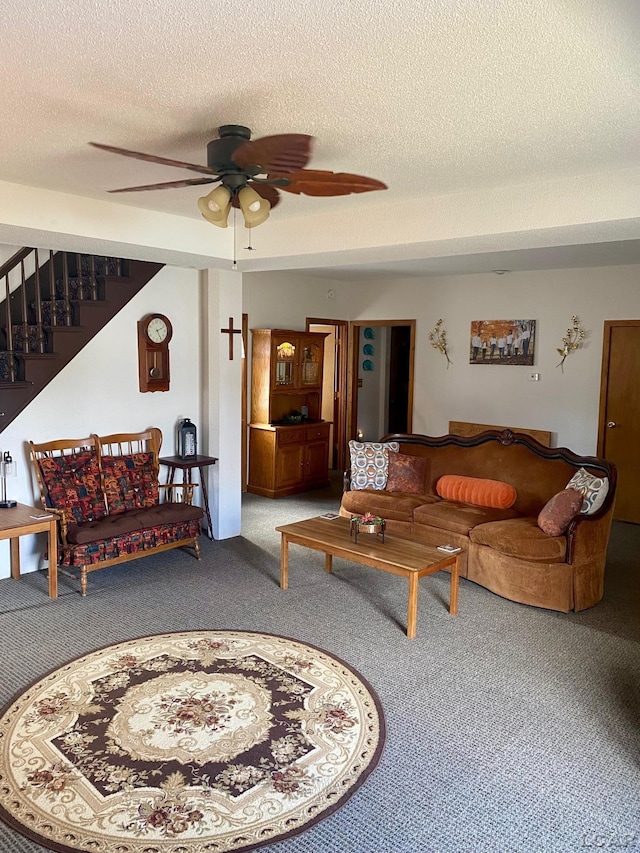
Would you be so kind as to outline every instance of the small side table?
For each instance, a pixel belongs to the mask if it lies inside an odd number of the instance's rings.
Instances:
[[[18,503],[15,507],[0,509],[0,540],[10,539],[10,556],[11,578],[20,579],[20,565],[19,538],[25,535],[43,532],[48,532],[48,553],[49,567],[48,571],[49,597],[54,598],[58,597],[57,578],[57,519],[55,515],[50,515],[44,510]]]
[[[175,471],[178,469],[182,470],[183,482],[188,484],[192,483],[192,472],[195,467],[200,471],[200,483],[202,490],[205,512],[208,528],[208,537],[213,541],[213,528],[211,520],[206,483],[205,468],[216,463],[219,459],[216,457],[211,457],[200,455],[186,459],[175,456],[160,458],[159,462],[165,465],[169,468],[168,477],[168,484],[174,483]]]

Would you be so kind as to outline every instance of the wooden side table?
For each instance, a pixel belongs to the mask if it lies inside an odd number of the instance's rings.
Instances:
[[[216,457],[211,457],[200,455],[186,459],[176,456],[160,458],[159,462],[165,465],[169,468],[168,477],[168,484],[174,483],[175,471],[178,469],[182,470],[183,482],[188,484],[192,483],[192,473],[194,468],[198,469],[200,473],[200,483],[202,490],[205,512],[208,528],[208,538],[213,539],[213,530],[210,513],[206,483],[205,468],[216,463],[219,459]]]
[[[57,520],[55,515],[49,515],[41,509],[17,503],[16,507],[0,509],[0,540],[10,539],[10,555],[11,577],[15,579],[20,579],[20,565],[19,538],[25,535],[43,532],[48,532],[48,552],[49,568],[48,572],[49,592],[49,597],[56,598],[58,594],[57,583]]]

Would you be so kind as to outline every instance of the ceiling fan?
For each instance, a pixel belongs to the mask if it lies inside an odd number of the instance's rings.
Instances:
[[[334,196],[386,189],[386,185],[375,179],[348,173],[309,169],[305,168],[310,158],[313,137],[305,134],[283,134],[264,137],[251,141],[251,129],[238,125],[224,125],[218,128],[218,137],[207,144],[207,165],[198,165],[93,142],[89,144],[102,150],[150,162],[182,168],[199,173],[204,177],[110,190],[111,193],[144,191],[216,183],[220,185],[198,201],[199,209],[206,220],[220,227],[227,227],[229,211],[233,207],[242,209],[246,227],[256,227],[268,218],[270,209],[280,202],[280,191],[313,196]]]

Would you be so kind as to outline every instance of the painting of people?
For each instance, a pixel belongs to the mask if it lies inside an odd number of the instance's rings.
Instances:
[[[471,322],[470,341],[470,364],[503,365],[534,365],[535,339],[536,320],[477,320]]]

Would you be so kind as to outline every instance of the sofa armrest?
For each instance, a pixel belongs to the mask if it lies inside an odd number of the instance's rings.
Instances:
[[[182,503],[187,505],[191,505],[193,500],[194,490],[199,484],[195,483],[172,483],[168,484],[159,484],[158,487],[162,496],[164,492],[164,502],[175,503]]]
[[[566,561],[571,564],[582,564],[596,560],[605,561],[613,515],[613,505],[607,511],[590,516],[581,514],[572,521],[566,533],[567,541],[567,552]]]
[[[48,514],[55,515],[58,521],[59,537],[62,544],[64,546],[68,545],[67,538],[67,534],[68,524],[66,515],[64,511],[56,508],[45,506],[43,511]]]

